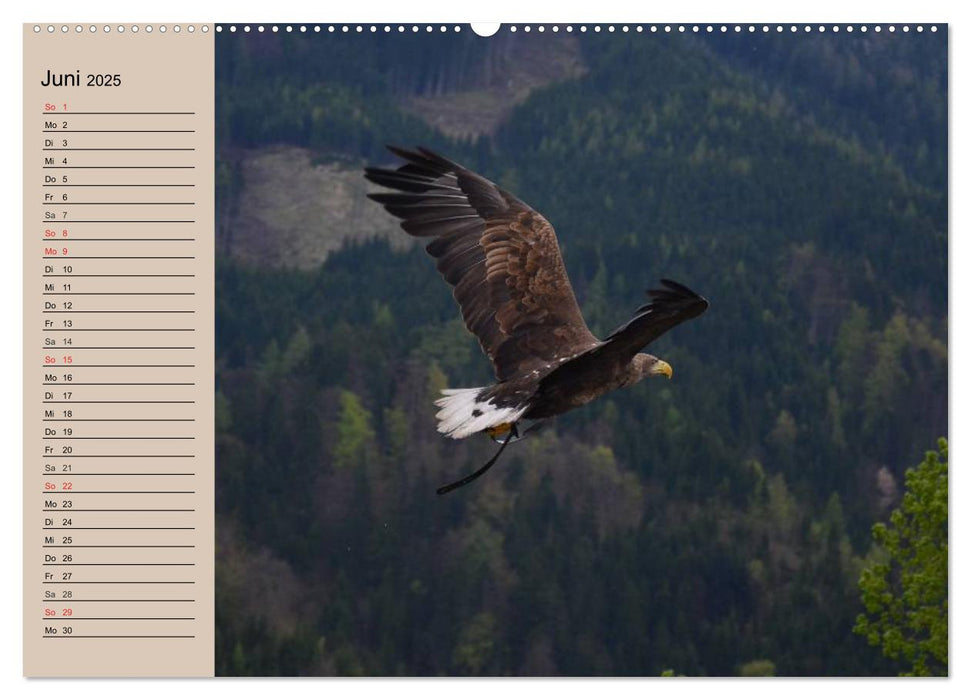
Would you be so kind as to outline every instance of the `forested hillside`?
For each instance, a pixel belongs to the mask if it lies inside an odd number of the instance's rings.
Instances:
[[[626,320],[661,276],[681,281],[711,300],[706,315],[671,332],[650,349],[674,366],[673,380],[650,380],[566,415],[546,431],[510,448],[486,478],[443,498],[434,489],[477,468],[495,448],[485,437],[453,442],[436,433],[433,401],[443,387],[479,386],[492,380],[487,362],[463,326],[447,286],[421,248],[398,249],[357,230],[318,267],[300,265],[301,245],[282,256],[223,256],[217,263],[217,673],[230,675],[391,674],[686,675],[883,675],[896,670],[851,629],[861,608],[856,580],[871,551],[869,527],[899,503],[903,473],[947,432],[947,155],[946,34],[782,36],[583,35],[576,38],[583,69],[532,90],[491,135],[454,141],[406,110],[415,98],[448,100],[459,93],[467,110],[520,55],[508,42],[551,42],[551,50],[531,52],[530,75],[565,55],[553,34],[482,39],[466,31],[458,35],[218,36],[217,65],[218,212],[227,222],[248,194],[240,154],[267,146],[309,148],[322,163],[352,168],[395,162],[381,144],[428,145],[492,178],[543,213],[556,228],[571,279],[591,330],[603,335]]]

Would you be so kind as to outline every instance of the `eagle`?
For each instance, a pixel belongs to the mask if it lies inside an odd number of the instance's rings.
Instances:
[[[647,292],[649,299],[628,321],[601,340],[590,331],[582,315],[563,261],[553,226],[538,211],[484,177],[428,149],[387,148],[406,162],[395,169],[365,167],[366,179],[392,191],[367,194],[398,219],[408,235],[428,240],[426,251],[435,259],[438,270],[451,287],[465,324],[492,363],[497,383],[482,387],[445,389],[437,403],[438,431],[455,440],[484,432],[501,445],[494,457],[475,473],[437,490],[440,495],[471,482],[489,469],[510,442],[520,437],[519,422],[534,421],[521,437],[547,419],[587,404],[602,395],[653,376],[672,377],[672,367],[666,361],[640,350],[675,326],[701,314],[710,306],[707,300],[683,285],[666,278]]]

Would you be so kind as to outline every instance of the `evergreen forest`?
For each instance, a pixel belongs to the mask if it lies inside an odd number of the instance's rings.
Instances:
[[[901,501],[906,473],[948,429],[947,32],[706,33],[536,32],[480,38],[463,32],[220,33],[217,37],[217,240],[216,299],[217,675],[259,675],[818,676],[896,675],[899,669],[852,629],[863,608],[858,584],[864,567],[884,556],[869,534]],[[291,146],[311,153],[314,166],[361,172],[365,165],[395,165],[385,143],[428,146],[494,180],[542,213],[555,226],[567,269],[589,327],[601,337],[627,320],[662,276],[680,281],[710,299],[708,313],[669,332],[648,349],[674,366],[673,379],[651,379],[560,417],[547,429],[513,446],[483,479],[441,498],[435,488],[475,470],[496,448],[484,435],[453,442],[436,432],[434,402],[443,388],[491,384],[491,369],[425,251],[333,223],[313,234],[344,242],[322,260],[300,265],[301,247],[284,251],[293,264],[261,264],[236,254],[231,222],[250,194],[244,160],[261,149]],[[582,68],[516,96],[488,132],[456,136],[408,105],[442,103],[442,115],[486,104],[521,75],[555,71],[567,48]]]

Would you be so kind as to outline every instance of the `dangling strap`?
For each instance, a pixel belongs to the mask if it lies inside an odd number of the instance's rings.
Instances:
[[[496,462],[506,447],[514,437],[518,437],[518,430],[514,424],[506,438],[494,456],[488,462],[475,472],[457,481],[437,489],[436,494],[443,495],[474,481],[491,468]]]

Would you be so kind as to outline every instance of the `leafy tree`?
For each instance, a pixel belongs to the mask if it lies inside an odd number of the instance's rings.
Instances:
[[[743,677],[769,677],[775,675],[775,665],[771,660],[765,659],[758,659],[742,664],[739,670],[739,675]]]
[[[461,632],[459,642],[454,653],[455,662],[463,671],[475,675],[481,673],[493,651],[496,621],[493,615],[487,612],[483,612],[474,616]]]
[[[901,506],[891,514],[890,524],[878,523],[873,527],[873,536],[878,545],[886,550],[890,560],[876,563],[864,570],[860,580],[860,587],[868,615],[860,614],[854,629],[874,646],[881,646],[884,655],[909,666],[900,675],[946,675],[948,667],[948,497],[947,442],[942,437],[939,441],[939,452],[929,451],[921,465],[906,472],[906,491]]]
[[[340,415],[337,427],[337,439],[333,451],[334,466],[339,469],[349,469],[363,462],[364,458],[370,450],[370,446],[374,443],[375,435],[371,425],[371,416],[358,397],[350,391],[342,391],[340,397]]]

